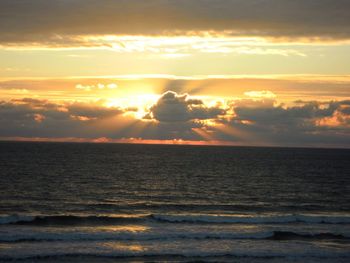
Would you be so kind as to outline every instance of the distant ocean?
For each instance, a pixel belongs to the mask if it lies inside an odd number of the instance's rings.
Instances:
[[[350,262],[350,150],[340,149],[268,148],[156,145],[5,142],[0,142],[0,261],[23,262],[184,262]]]

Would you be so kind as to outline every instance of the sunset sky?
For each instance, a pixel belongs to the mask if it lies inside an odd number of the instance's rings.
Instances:
[[[350,0],[117,0],[0,0],[0,140],[157,143],[265,146],[350,147]]]

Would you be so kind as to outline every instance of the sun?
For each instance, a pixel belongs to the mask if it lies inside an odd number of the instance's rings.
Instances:
[[[134,94],[129,96],[114,98],[110,98],[106,100],[105,106],[110,108],[111,107],[116,107],[127,110],[125,114],[132,115],[135,119],[142,120],[143,120],[145,116],[149,111],[150,107],[156,103],[160,96],[161,95],[153,94],[140,94],[136,95]]]

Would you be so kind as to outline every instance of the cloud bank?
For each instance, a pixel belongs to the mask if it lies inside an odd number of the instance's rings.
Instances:
[[[58,46],[67,45],[66,41],[79,42],[78,36],[91,35],[167,35],[196,34],[200,32],[219,32],[231,35],[246,36],[258,36],[278,38],[320,38],[332,40],[343,39],[350,39],[350,17],[348,13],[350,9],[350,2],[346,0],[248,0],[150,0],[146,1],[140,0],[73,0],[69,1],[25,0],[1,0],[0,5],[0,44],[23,43],[44,43]]]
[[[201,99],[185,94],[181,94],[171,91],[166,91],[149,109],[142,120],[129,113],[138,109],[125,109],[118,107],[105,107],[100,103],[64,102],[60,103],[51,101],[26,98],[0,102],[0,138],[13,138],[17,137],[34,138],[79,138],[83,140],[109,141],[136,138],[140,142],[144,140],[174,140],[217,142],[224,142],[239,145],[264,145],[297,146],[350,147],[350,101],[296,101],[293,106],[287,106],[280,104],[266,91],[261,92],[271,97],[252,98],[248,96],[244,99],[230,99],[224,104],[217,103],[210,107]]]

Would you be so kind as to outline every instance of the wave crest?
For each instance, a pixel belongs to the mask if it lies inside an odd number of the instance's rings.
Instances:
[[[148,215],[130,215],[94,216],[61,215],[36,216],[16,215],[0,216],[0,224],[36,225],[91,225],[118,224],[135,222],[150,221],[173,223],[214,223],[219,224],[224,223],[263,224],[281,224],[290,223],[339,224],[350,224],[350,216],[301,215],[261,215],[257,216],[237,215],[231,215],[187,214],[182,215],[168,214],[152,214]]]

